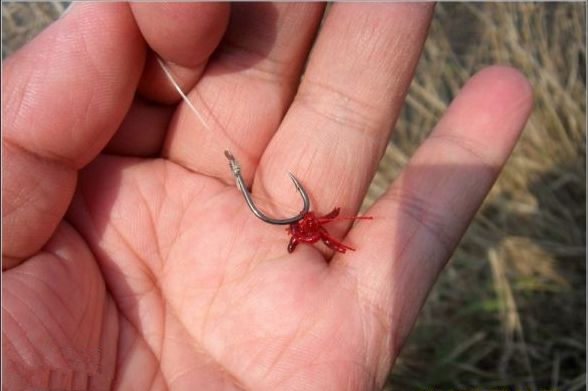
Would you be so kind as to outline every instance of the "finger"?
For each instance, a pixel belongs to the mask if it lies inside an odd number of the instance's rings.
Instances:
[[[107,153],[129,156],[148,157],[156,156],[160,153],[175,105],[168,104],[179,102],[181,98],[163,72],[157,60],[157,55],[166,60],[167,67],[173,72],[175,79],[184,90],[190,90],[200,77],[208,58],[218,43],[228,21],[229,4],[197,3],[131,3],[134,16],[150,48],[138,89],[138,95],[122,125],[106,148]]]
[[[121,121],[132,100],[144,60],[144,44],[127,4],[76,4],[66,16],[52,25],[28,45],[5,62],[2,77],[3,106],[2,115],[4,120],[3,147],[4,180],[2,184],[3,194],[3,268],[12,267],[24,258],[37,252],[49,238],[63,216],[73,194],[78,170],[94,158],[110,139]]]
[[[131,7],[138,25],[145,39],[154,52],[167,62],[183,91],[190,91],[200,77],[209,57],[218,44],[225,30],[229,17],[230,5],[226,3],[138,3],[131,3]],[[169,103],[178,102],[181,98],[170,84],[157,61],[154,53],[149,54],[139,88],[139,92],[144,96],[156,102]]]
[[[296,207],[299,203],[296,193],[288,186],[286,172],[290,171],[299,178],[310,193],[314,208],[325,213],[336,207],[342,207],[342,214],[353,214],[358,209],[384,150],[391,130],[401,107],[425,39],[433,8],[431,4],[390,4],[335,4],[328,15],[314,48],[298,93],[279,130],[265,152],[255,179],[254,192],[265,198],[291,202]]]
[[[323,5],[315,3],[233,4],[230,23],[223,40],[207,67],[202,79],[189,95],[193,103],[202,113],[210,129],[206,128],[193,112],[184,104],[176,115],[164,147],[164,155],[190,169],[233,182],[223,150],[229,148],[241,162],[246,181],[251,179],[259,157],[278,126],[297,86],[303,66],[322,15]]]
[[[345,241],[356,246],[358,252],[334,257],[332,263],[336,275],[344,284],[351,283],[356,288],[360,301],[372,316],[383,322],[383,333],[387,336],[392,332],[393,356],[397,352],[412,326],[428,291],[457,244],[510,154],[530,114],[532,106],[532,91],[530,85],[520,73],[508,67],[491,67],[480,72],[468,82],[429,137],[419,148],[403,172],[386,193],[368,212],[375,220],[362,222],[352,229]]]
[[[148,157],[155,156],[160,153],[175,105],[169,105],[182,99],[163,72],[156,56],[162,57],[173,74],[175,79],[184,91],[190,90],[200,77],[208,58],[218,43],[225,29],[228,19],[229,4],[199,3],[131,3],[131,9],[145,39],[152,49],[148,54],[138,90],[138,95],[121,126],[105,149],[107,153],[129,156]]]

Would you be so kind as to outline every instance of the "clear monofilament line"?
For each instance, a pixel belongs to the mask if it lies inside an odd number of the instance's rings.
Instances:
[[[210,128],[200,113],[195,107],[176,81],[173,75],[167,66],[159,56],[156,56],[158,62],[160,66],[166,75],[166,76],[171,83],[180,95],[184,101],[194,113],[206,129],[210,131]]]

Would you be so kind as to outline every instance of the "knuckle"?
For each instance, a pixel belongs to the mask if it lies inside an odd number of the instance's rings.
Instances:
[[[358,131],[368,135],[375,134],[377,130],[381,127],[381,123],[380,119],[382,110],[378,106],[363,100],[358,97],[329,85],[312,79],[305,79],[296,97],[295,103],[329,121],[354,131]]]

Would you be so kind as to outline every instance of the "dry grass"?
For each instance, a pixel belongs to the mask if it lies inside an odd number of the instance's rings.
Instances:
[[[525,73],[535,88],[535,111],[515,152],[430,296],[422,315],[389,380],[387,388],[402,390],[449,389],[524,389],[579,390],[585,388],[585,189],[586,101],[585,58],[585,5],[581,3],[457,4],[442,3],[438,5],[430,36],[396,131],[368,195],[366,205],[372,202],[396,176],[466,80],[484,66],[496,63],[513,65]],[[62,4],[3,4],[3,57],[25,42],[63,10]]]
[[[30,40],[49,24],[54,20],[58,18],[65,9],[67,4],[63,2],[41,2],[32,4],[28,4],[16,2],[8,3],[2,2],[2,56],[3,60],[7,56]]]

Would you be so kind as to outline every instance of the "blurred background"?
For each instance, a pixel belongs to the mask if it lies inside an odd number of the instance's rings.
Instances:
[[[512,65],[522,71],[534,86],[535,98],[534,112],[515,151],[432,292],[413,332],[388,380],[386,390],[583,390],[586,386],[586,100],[586,3],[439,3],[428,39],[402,114],[364,205],[369,206],[396,177],[415,149],[427,135],[464,82],[477,71],[490,64]],[[63,12],[68,3],[8,3],[2,2],[2,59],[17,50]]]

